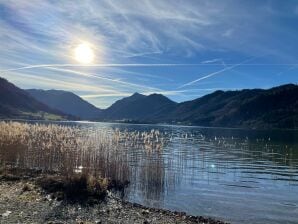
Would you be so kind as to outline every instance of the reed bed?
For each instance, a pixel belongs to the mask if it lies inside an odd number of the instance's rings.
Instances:
[[[167,142],[163,136],[159,131],[153,130],[149,132],[137,132],[121,131],[118,129],[107,130],[93,129],[83,129],[78,126],[66,126],[54,124],[34,124],[15,122],[3,122],[0,122],[0,166],[5,169],[10,168],[17,168],[35,170],[39,170],[43,172],[56,172],[65,176],[72,176],[78,173],[85,173],[94,177],[109,178],[118,181],[130,181],[129,157],[128,151],[137,148],[142,148],[149,152],[161,150]]]

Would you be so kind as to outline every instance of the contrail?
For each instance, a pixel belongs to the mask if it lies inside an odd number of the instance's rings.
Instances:
[[[155,91],[160,91],[160,89],[146,86],[132,83],[123,81],[117,79],[113,79],[97,75],[98,74],[93,74],[77,71],[72,70],[68,69],[56,68],[51,67],[47,67],[47,69],[64,72],[70,73],[82,76],[94,78],[103,80],[113,82],[124,85],[129,86],[135,87],[143,89],[147,89]]]
[[[222,65],[222,63],[205,63],[185,64],[175,64],[171,63],[169,64],[92,64],[88,65],[80,64],[48,64],[30,65],[16,68],[8,69],[4,69],[0,70],[0,72],[4,72],[22,70],[38,68],[55,67],[169,67],[190,66],[211,66]],[[256,64],[246,64],[244,65],[255,66],[297,66],[298,64],[258,64],[254,63]],[[241,66],[243,63],[239,64],[227,64],[225,65],[233,67]]]
[[[92,64],[88,65],[80,64],[42,64],[38,65],[31,65],[15,68],[3,70],[0,70],[0,72],[14,71],[21,70],[38,68],[55,67],[160,67],[185,66],[193,66],[204,65],[202,64]]]
[[[227,66],[227,68],[225,63],[224,66],[226,67],[218,71],[214,72],[202,77],[187,83],[182,85],[179,87],[177,88],[179,89],[193,84],[200,81],[211,77],[218,74],[222,73],[222,72],[230,70],[234,68],[242,65],[246,63],[247,62],[254,60],[254,59],[258,57],[252,57],[254,58],[250,58],[245,60],[240,63],[232,65],[233,66]]]

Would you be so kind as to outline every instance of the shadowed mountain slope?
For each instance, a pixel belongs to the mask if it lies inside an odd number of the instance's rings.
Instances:
[[[111,120],[131,120],[135,122],[156,123],[167,123],[191,125],[210,126],[235,127],[266,128],[298,128],[298,85],[289,84],[265,90],[257,89],[234,91],[217,91],[194,100],[180,103],[176,103],[159,94],[154,94],[147,96],[142,95],[137,93],[131,96],[118,101],[103,112],[100,119]]]
[[[168,122],[181,123],[195,125],[233,127],[250,127],[254,128],[279,127],[286,127],[291,128],[298,127],[298,85],[289,84],[265,90],[258,89],[235,91],[218,91],[192,101],[185,102],[178,104],[177,108],[167,115],[169,116],[162,118]]]
[[[148,96],[143,95],[135,92],[132,96],[124,98],[115,102],[112,106],[103,111],[101,118],[111,120],[121,120],[125,119],[132,120],[151,120],[156,114],[160,114],[161,112],[165,112],[174,108],[177,104],[166,97],[160,94],[152,94]]]
[[[36,119],[65,119],[69,117],[63,113],[57,110],[53,109],[42,103],[36,100],[27,93],[26,91],[19,88],[14,85],[6,80],[7,79],[0,78],[0,118],[13,118]]]
[[[95,107],[95,106],[84,100],[75,94],[71,92],[59,90],[46,90],[30,89],[26,91],[33,97],[37,100],[49,106],[50,107],[71,115],[78,117],[82,119],[91,120],[96,118],[100,115],[101,111],[101,109]]]

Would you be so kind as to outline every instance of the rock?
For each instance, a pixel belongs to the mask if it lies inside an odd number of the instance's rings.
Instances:
[[[143,209],[142,212],[143,215],[147,215],[151,212],[147,209],[147,210]]]
[[[12,212],[7,210],[7,211],[0,216],[4,217],[8,217]]]
[[[22,192],[31,191],[32,189],[30,185],[26,183],[26,185],[25,183],[22,189]]]
[[[47,196],[46,194],[45,200],[50,201],[52,201],[52,198],[50,194],[48,194]]]
[[[191,224],[199,223],[220,224],[225,224],[225,223],[204,217],[190,216],[182,212],[173,212],[160,209],[149,208],[135,204],[134,207],[131,203],[120,200],[115,200],[115,198],[109,198],[101,203],[90,206],[89,204],[73,203],[64,203],[63,200],[58,202],[59,198],[59,194],[55,194],[54,200],[51,194],[43,194],[46,192],[38,192],[34,187],[34,183],[30,182],[26,183],[31,187],[30,193],[29,191],[19,197],[19,193],[23,190],[24,183],[12,184],[0,181],[0,194],[6,197],[0,197],[0,223],[23,223],[38,223],[57,224],[74,223],[78,224],[82,222],[85,224],[98,223],[96,224],[111,223],[132,223],[149,224],[153,223],[158,224],[172,223]],[[23,198],[32,195],[34,200],[23,201]],[[8,210],[13,206],[13,210],[9,211]]]
[[[62,201],[64,199],[64,195],[63,192],[57,192],[55,195],[56,200],[58,201]]]

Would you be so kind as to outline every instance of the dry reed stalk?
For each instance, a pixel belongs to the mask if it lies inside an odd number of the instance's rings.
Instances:
[[[129,150],[136,148],[142,148],[150,152],[154,150],[161,150],[166,142],[159,131],[152,130],[149,132],[130,132],[126,130],[122,131],[116,129],[111,131],[92,129],[83,129],[76,126],[65,126],[54,124],[32,124],[16,122],[0,122],[0,166],[7,168],[16,168],[40,170],[43,172],[57,172],[66,176],[70,177],[78,173],[83,173],[97,177],[108,178],[118,181],[128,181],[130,176],[129,161]]]

